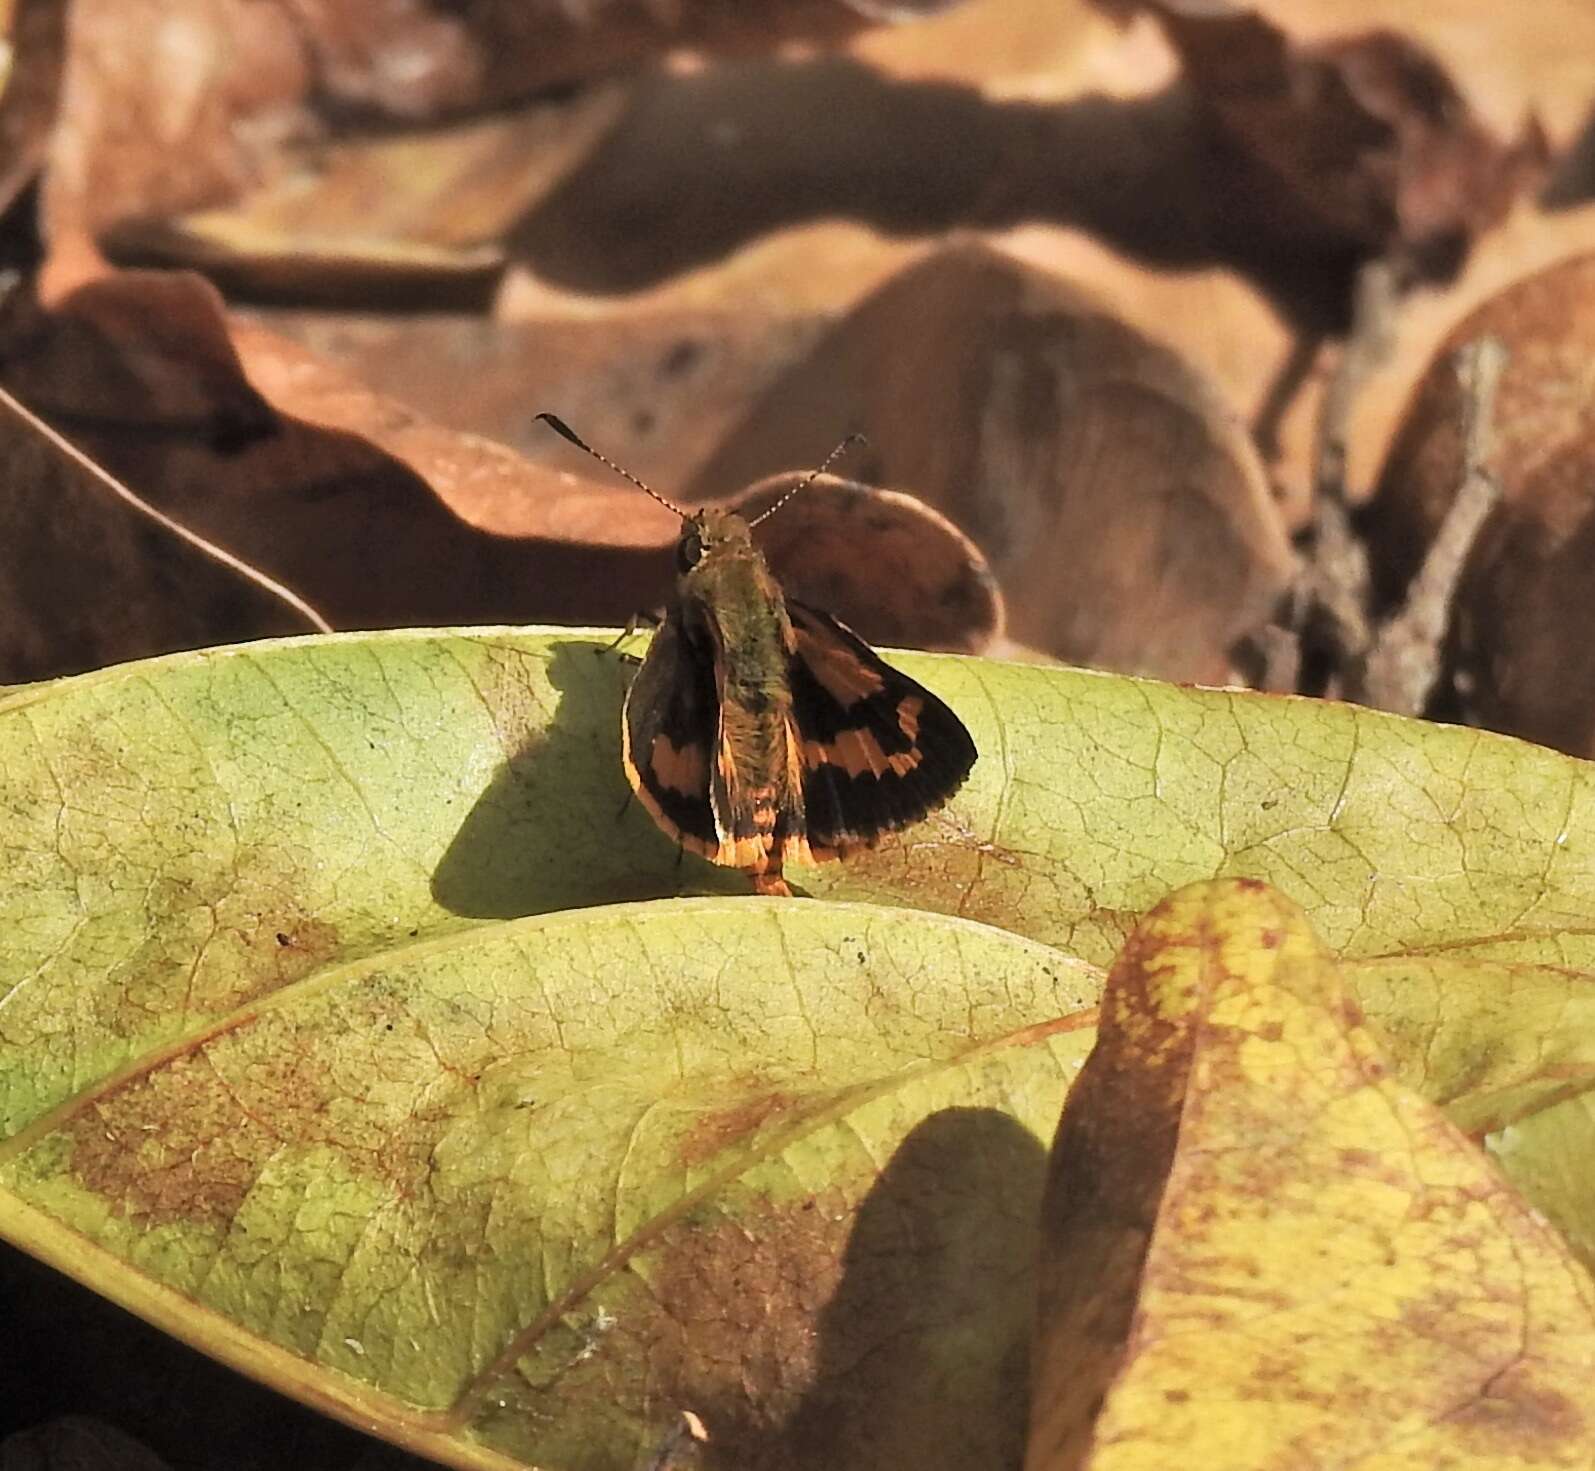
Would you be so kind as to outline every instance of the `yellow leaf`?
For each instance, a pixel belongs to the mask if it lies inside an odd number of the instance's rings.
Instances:
[[[1133,935],[1110,975],[1099,1042],[1064,1110],[1049,1171],[1027,1471],[1258,1468],[1588,1467],[1595,1363],[1595,1287],[1545,1221],[1518,1197],[1481,1151],[1434,1107],[1400,1084],[1302,912],[1281,894],[1252,879],[1188,886],[1156,908]]]

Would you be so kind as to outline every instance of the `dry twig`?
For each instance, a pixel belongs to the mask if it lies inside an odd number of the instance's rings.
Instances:
[[[0,405],[8,409],[61,453],[133,509],[224,566],[257,585],[304,617],[317,632],[327,633],[334,631],[331,625],[318,611],[291,589],[225,549],[201,536],[142,498],[112,475],[4,388],[0,386]]]
[[[1358,274],[1351,331],[1336,369],[1325,388],[1319,423],[1314,476],[1314,520],[1302,607],[1304,634],[1323,646],[1340,678],[1330,682],[1344,686],[1345,672],[1361,663],[1371,645],[1371,581],[1366,550],[1353,530],[1346,481],[1347,444],[1351,414],[1358,393],[1388,354],[1402,291],[1402,274],[1394,264],[1383,259],[1369,262]]]
[[[1490,455],[1495,396],[1508,353],[1494,337],[1484,337],[1463,347],[1456,355],[1456,369],[1464,391],[1464,463],[1461,483],[1399,611],[1379,628],[1351,693],[1362,703],[1403,714],[1420,714],[1428,703],[1442,660],[1442,647],[1462,569],[1485,521],[1500,499],[1501,487],[1485,465]]]

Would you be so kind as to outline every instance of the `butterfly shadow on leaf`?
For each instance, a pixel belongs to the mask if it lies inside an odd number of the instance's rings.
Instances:
[[[434,872],[431,885],[433,900],[453,913],[474,918],[505,919],[572,908],[687,893],[747,893],[747,879],[732,871],[719,870],[681,851],[630,796],[619,752],[621,709],[635,667],[603,641],[575,638],[555,646],[547,657],[546,678],[558,695],[545,720],[539,711],[520,723],[534,727],[476,798]]]
[[[1041,1201],[1048,1157],[1037,1139],[1005,1112],[989,1107],[947,1107],[930,1114],[902,1140],[856,1210],[842,1258],[840,1279],[817,1319],[818,1334],[807,1391],[781,1425],[745,1417],[732,1405],[697,1402],[713,1437],[710,1471],[757,1467],[759,1471],[870,1471],[893,1465],[928,1471],[1018,1467],[1023,1455]]]

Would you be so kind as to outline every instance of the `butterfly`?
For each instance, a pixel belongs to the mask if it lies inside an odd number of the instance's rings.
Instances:
[[[786,597],[753,540],[752,530],[816,478],[858,435],[843,441],[824,463],[752,521],[726,508],[685,512],[591,447],[554,415],[543,412],[538,419],[683,518],[675,552],[677,584],[627,695],[621,716],[624,771],[638,800],[662,830],[690,853],[751,874],[755,893],[790,896],[782,870],[843,857],[938,810],[963,782],[978,757],[974,741],[958,716],[937,695],[882,660],[864,640],[830,614]]]

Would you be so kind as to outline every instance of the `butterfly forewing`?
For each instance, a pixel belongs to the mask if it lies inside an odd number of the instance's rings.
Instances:
[[[628,691],[623,715],[623,757],[626,774],[639,800],[664,830],[691,851],[713,859],[721,846],[710,798],[710,753],[706,735],[718,725],[718,702],[713,652],[695,647],[676,616],[668,616],[658,629]]]
[[[869,845],[879,835],[909,826],[943,804],[962,783],[976,760],[976,747],[965,726],[943,701],[912,679],[887,664],[856,634],[826,613],[789,600],[786,604],[796,641],[789,671],[795,721],[804,765],[803,791],[808,838],[818,858]]]

